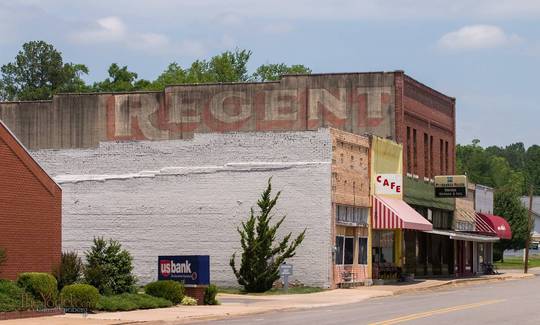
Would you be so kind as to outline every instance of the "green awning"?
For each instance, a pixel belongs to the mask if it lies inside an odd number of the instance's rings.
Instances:
[[[421,180],[416,180],[410,177],[403,177],[403,185],[404,201],[411,205],[421,206],[430,208],[434,208],[453,211],[455,210],[455,200],[452,198],[436,198],[435,195],[434,185],[432,183]]]

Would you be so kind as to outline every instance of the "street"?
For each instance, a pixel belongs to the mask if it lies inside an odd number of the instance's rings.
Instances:
[[[341,323],[390,325],[403,323],[414,324],[489,324],[540,324],[540,310],[538,306],[540,296],[537,290],[540,286],[540,276],[532,279],[516,281],[506,281],[469,286],[454,287],[369,300],[360,303],[324,308],[284,312],[275,312],[210,322],[206,324],[332,324]]]

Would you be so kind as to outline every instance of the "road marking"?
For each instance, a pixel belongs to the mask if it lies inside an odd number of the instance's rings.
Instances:
[[[460,305],[451,307],[433,310],[425,312],[418,313],[407,315],[400,317],[370,324],[371,325],[387,325],[396,324],[413,320],[432,316],[442,314],[458,311],[475,308],[479,307],[503,302],[506,299],[501,299],[499,300],[491,300],[479,302],[477,303]]]

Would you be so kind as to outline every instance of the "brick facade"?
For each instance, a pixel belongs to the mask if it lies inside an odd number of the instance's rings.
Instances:
[[[437,175],[451,175],[455,173],[455,128],[456,124],[455,117],[455,99],[442,94],[402,73],[396,74],[396,96],[401,93],[401,99],[396,99],[396,140],[404,144],[404,173],[416,175],[421,179],[432,178]],[[403,91],[397,91],[403,86]]]
[[[31,271],[42,272],[50,272],[60,263],[61,247],[61,188],[44,172],[2,122],[0,120],[0,219],[2,223],[0,227],[0,246],[6,250],[7,260],[0,268],[0,278],[15,279],[18,273]]]

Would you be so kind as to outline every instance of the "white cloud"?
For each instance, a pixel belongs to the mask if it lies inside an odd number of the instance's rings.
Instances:
[[[98,19],[92,27],[82,31],[72,34],[72,39],[78,42],[84,43],[88,43],[111,42],[118,41],[124,39],[127,35],[127,29],[125,25],[121,19],[114,16]]]
[[[469,26],[465,26],[456,31],[449,32],[441,37],[438,42],[438,47],[442,49],[455,51],[468,50],[472,50],[501,47],[514,44],[520,40],[520,37],[514,34],[509,34],[499,27],[492,25],[471,25]]]
[[[96,44],[111,43],[120,44],[131,49],[144,51],[153,54],[169,54],[192,55],[196,56],[205,54],[207,50],[206,46],[203,42],[195,40],[184,40],[180,42],[173,42],[166,35],[157,33],[145,32],[134,32],[130,31],[122,19],[116,16],[111,16],[98,19],[90,28],[85,29],[71,33],[69,39],[74,42],[85,44]]]

